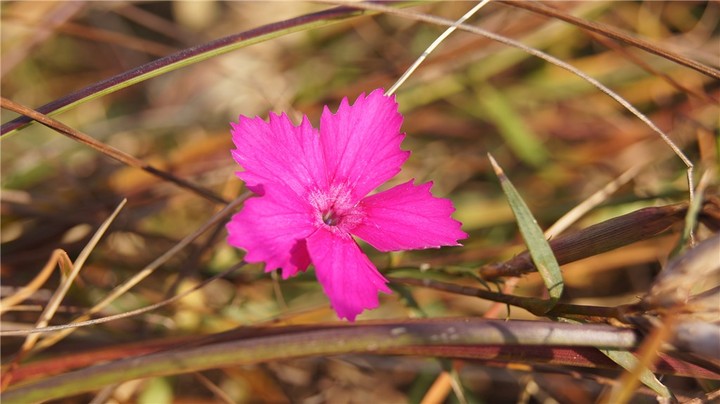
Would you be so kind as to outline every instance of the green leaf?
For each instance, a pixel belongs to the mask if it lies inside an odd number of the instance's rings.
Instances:
[[[713,182],[714,172],[712,169],[704,172],[697,186],[694,199],[690,201],[686,215],[684,228],[682,234],[671,254],[671,257],[675,257],[683,253],[690,244],[694,242],[693,237],[694,230],[697,226],[698,217],[702,209],[705,200],[704,196],[705,190],[709,184]]]
[[[494,123],[502,136],[512,150],[514,154],[527,164],[537,167],[542,165],[547,160],[548,152],[530,128],[524,123],[523,118],[514,108],[508,98],[491,86],[486,84],[478,87],[477,99],[483,111],[488,119]]]
[[[622,350],[606,349],[599,349],[603,354],[628,371],[634,371],[638,364],[638,359],[630,352]],[[641,382],[664,398],[668,398],[672,396],[672,394],[667,387],[663,385],[649,369],[643,368],[640,372],[639,379]]]
[[[632,353],[623,349],[597,348],[601,352],[618,365],[630,372],[636,371],[639,362],[636,356]],[[672,394],[667,387],[663,385],[649,369],[645,367],[639,371],[638,378],[641,382],[664,398],[672,397]],[[562,321],[573,324],[586,324],[582,322],[567,318],[562,318]]]
[[[488,154],[489,158],[518,223],[519,228],[533,261],[545,284],[550,296],[549,304],[546,310],[552,309],[562,295],[564,284],[558,263],[549,244],[527,205],[492,156]]]

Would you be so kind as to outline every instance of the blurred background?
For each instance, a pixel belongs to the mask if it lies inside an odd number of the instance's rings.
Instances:
[[[544,228],[631,167],[641,165],[637,175],[576,224],[577,229],[643,207],[686,201],[688,194],[684,165],[645,124],[587,82],[524,52],[460,30],[447,39],[397,92],[407,137],[402,147],[413,154],[391,186],[414,177],[419,182],[434,181],[433,194],[452,199],[469,237],[461,248],[387,254],[366,250],[384,272],[410,273],[423,266],[473,286],[478,282],[461,275],[489,263],[504,261],[524,249],[514,219],[486,156],[492,153]],[[54,118],[128,154],[231,199],[244,191],[230,155],[229,123],[241,115],[266,117],[269,111],[286,112],[298,123],[304,114],[317,126],[323,105],[335,110],[341,99],[391,86],[445,28],[391,15],[358,17],[265,41],[164,74],[78,106]],[[52,323],[64,324],[197,229],[221,208],[217,204],[114,160],[36,123],[1,139],[2,211],[2,297],[31,281],[58,247],[74,259],[123,197],[129,202],[95,250]],[[228,35],[332,7],[310,2],[42,2],[2,1],[2,97],[34,108],[155,59]],[[568,23],[493,1],[468,21],[474,26],[517,40],[570,63],[611,88],[644,113],[680,147],[701,171],[717,166],[719,81],[666,59],[583,30]],[[174,304],[145,315],[79,330],[46,353],[74,352],[158,338],[207,334],[245,325],[272,323],[313,323],[336,320],[311,272],[281,283],[258,265],[251,265]],[[441,369],[433,359],[352,356],[339,358],[308,359],[206,372],[206,376],[237,402],[400,402],[421,400]],[[549,2],[553,8],[621,31],[716,69],[720,66],[718,2]],[[631,303],[646,291],[678,237],[675,231],[564,267],[567,302],[607,305]],[[243,252],[227,246],[222,224],[203,236],[100,314],[109,315],[153,304],[241,261]],[[462,374],[471,398],[493,402],[516,401],[524,394],[539,403],[543,396],[527,393],[530,383],[548,385],[564,378],[556,374],[468,364]],[[399,293],[382,297],[380,309],[364,313],[359,319],[404,318],[410,316],[483,316],[490,302],[413,287],[410,292],[418,307],[409,306]],[[166,400],[177,402],[215,402],[217,395],[191,375],[126,383],[111,395],[115,402]],[[30,327],[61,278],[58,273],[20,309],[3,315],[3,328]],[[411,9],[456,20],[474,5],[468,1],[424,3]],[[540,296],[544,286],[536,273],[521,278],[517,295]],[[17,350],[20,339],[2,338],[3,356]],[[600,387],[588,378],[578,382],[578,390],[594,392]],[[534,318],[520,309],[511,311],[510,318]],[[18,116],[2,109],[3,125]],[[585,398],[566,385],[560,394]]]

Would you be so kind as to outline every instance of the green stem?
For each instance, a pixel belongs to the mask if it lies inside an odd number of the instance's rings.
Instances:
[[[392,281],[404,284],[424,287],[456,294],[476,297],[521,308],[537,316],[552,317],[572,317],[576,316],[587,317],[613,318],[622,319],[631,306],[610,307],[578,305],[559,303],[549,310],[547,308],[547,300],[530,297],[524,297],[494,292],[487,290],[428,279],[421,279],[398,277],[391,277]]]
[[[269,24],[244,32],[235,34],[192,47],[153,61],[93,84],[59,99],[34,109],[40,113],[52,116],[72,108],[78,105],[174,70],[251,45],[293,33],[327,26],[362,14],[373,15],[379,12],[349,7],[337,7],[331,9],[305,15],[274,23]],[[2,125],[0,129],[0,136],[4,136],[14,133],[32,122],[28,117],[22,116]],[[400,2],[392,4],[393,7],[406,7],[418,2]]]
[[[469,345],[594,346],[618,349],[629,349],[637,345],[638,339],[634,331],[603,325],[578,325],[552,322],[487,320],[471,318],[432,320],[427,319],[361,323],[345,326],[326,326],[319,328],[305,326],[276,328],[269,333],[261,329],[246,333],[252,337],[197,347],[179,347],[175,350],[120,360],[53,377],[6,391],[2,396],[4,404],[39,402],[59,398],[99,389],[105,386],[135,379],[200,371],[208,369],[250,364],[301,357],[380,352],[395,348],[415,346],[458,346]]]

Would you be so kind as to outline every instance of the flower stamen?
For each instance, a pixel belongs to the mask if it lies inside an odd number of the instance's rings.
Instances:
[[[334,226],[338,225],[340,220],[339,219],[338,215],[331,209],[327,211],[322,215],[322,222],[329,226]]]
[[[335,184],[324,190],[317,189],[310,192],[308,198],[313,209],[312,215],[317,226],[329,226],[333,232],[337,232],[346,233],[350,231],[362,221],[364,214],[352,201],[349,187],[345,184]]]

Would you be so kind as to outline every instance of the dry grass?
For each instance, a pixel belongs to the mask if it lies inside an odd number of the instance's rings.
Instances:
[[[10,309],[4,300],[2,330],[31,328],[72,269],[57,250],[65,251],[78,272],[50,324],[66,324],[110,295],[114,288],[141,272],[148,277],[94,314],[95,319],[149,306],[186,291],[241,261],[243,252],[226,245],[223,222],[207,223],[224,205],[167,180],[167,173],[231,202],[243,194],[242,182],[234,176],[228,121],[283,110],[297,121],[304,113],[316,124],[322,107],[379,87],[389,88],[445,28],[399,16],[383,14],[356,18],[262,42],[173,71],[72,108],[52,118],[100,142],[99,151],[37,123],[2,138],[2,298],[14,296],[49,264],[66,263],[29,297]],[[397,92],[407,134],[403,148],[413,153],[395,182],[434,180],[434,194],[452,199],[469,238],[461,248],[387,254],[367,250],[372,260],[389,275],[417,277],[482,288],[472,274],[513,257],[524,248],[514,218],[486,156],[491,152],[522,195],[543,230],[615,180],[615,186],[596,195],[590,210],[572,219],[572,231],[645,207],[689,202],[685,165],[659,136],[619,104],[578,77],[526,53],[467,32],[458,31],[449,36]],[[425,351],[429,358],[362,354],[282,360],[123,383],[61,402],[222,402],[522,402],[591,402],[602,398],[623,374],[610,363],[581,367],[512,358],[499,360],[438,360],[431,357],[454,356]],[[556,10],[642,39],[667,52],[707,67],[710,75],[560,20],[492,1],[467,23],[521,42],[575,66],[622,96],[666,133],[696,167],[696,179],[718,170],[719,27],[717,2],[547,2]],[[305,2],[2,2],[2,98],[35,108],[86,86],[190,46],[332,6]],[[43,337],[25,357],[8,383],[65,372],[106,360],[195,344],[205,336],[238,327],[301,324],[317,326],[336,319],[311,272],[283,282],[254,263],[201,287],[200,291],[142,315],[80,328],[53,344]],[[640,304],[682,236],[686,206],[662,231],[619,244],[623,247],[563,265],[564,303],[614,308]],[[406,285],[358,320],[461,316],[536,319],[535,315],[462,294]],[[717,394],[717,380],[669,375],[662,382],[682,401]],[[707,199],[695,236],[700,243],[718,230],[717,184],[710,174],[697,197]],[[406,9],[456,20],[473,6],[471,2],[442,2]],[[646,331],[689,314],[664,313],[655,306],[637,314],[651,324],[625,323]],[[541,297],[546,290],[536,272],[521,276],[512,295]],[[128,202],[93,249],[87,248],[92,236],[124,198]],[[3,365],[9,366],[24,340],[2,337]],[[717,292],[700,321],[719,323]],[[644,387],[634,391],[633,402],[652,402],[655,393]],[[708,357],[693,364],[717,374],[720,364]],[[109,146],[129,156],[134,164],[107,156]],[[717,284],[717,271],[706,279],[705,290]],[[18,115],[3,108],[3,125]],[[168,251],[178,251],[166,260],[156,261]],[[77,256],[89,254],[81,269]],[[622,319],[600,319],[618,325]]]

